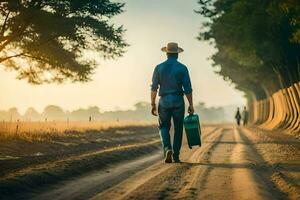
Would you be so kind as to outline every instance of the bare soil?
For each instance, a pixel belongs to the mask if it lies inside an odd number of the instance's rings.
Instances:
[[[72,133],[67,137],[58,137],[48,141],[36,142],[30,142],[23,140],[9,140],[1,141],[0,148],[0,199],[26,199],[32,196],[32,194],[42,191],[52,185],[67,179],[72,178],[101,169],[108,168],[108,166],[119,162],[133,159],[142,155],[151,153],[160,149],[160,144],[157,126],[139,127],[134,126],[123,128],[113,128],[99,132],[76,133]]]

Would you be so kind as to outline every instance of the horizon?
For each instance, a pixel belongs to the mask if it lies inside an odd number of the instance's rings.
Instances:
[[[54,105],[48,105],[41,111],[36,110],[34,107],[28,107],[26,111],[22,113],[16,108],[12,108],[5,111],[0,109],[0,119],[3,123],[6,122],[36,122],[61,121],[59,122],[68,121],[108,121],[125,121],[129,120],[138,121],[156,121],[156,118],[149,112],[151,104],[147,102],[140,102],[134,105],[134,109],[121,110],[105,111],[100,108],[96,106],[89,107],[83,108],[78,108],[74,110],[66,110],[60,106]],[[194,107],[196,112],[201,118],[203,123],[209,122],[210,123],[220,123],[233,122],[233,114],[236,110],[236,106],[231,105],[220,107],[207,107],[203,102],[197,102]]]
[[[50,106],[55,106],[60,108],[65,112],[73,112],[81,109],[86,110],[87,110],[90,108],[96,107],[99,108],[99,112],[102,113],[108,112],[131,111],[135,109],[135,105],[139,103],[146,103],[150,105],[150,102],[140,101],[141,102],[137,102],[131,107],[127,109],[122,109],[116,108],[109,110],[104,110],[100,107],[96,105],[91,105],[82,107],[78,107],[73,109],[66,109],[60,105],[52,104],[45,105],[41,110],[34,107],[36,106],[29,106],[24,109],[25,110],[20,110],[19,108],[15,106],[9,107],[5,109],[0,109],[0,113],[2,111],[7,112],[11,109],[12,109],[16,108],[19,113],[19,114],[23,115],[25,114],[27,110],[32,108],[40,114],[42,114],[45,109],[46,108]],[[241,105],[235,104],[231,104],[219,106],[208,106],[203,102],[196,102],[194,105],[194,106],[198,106],[199,104],[204,103],[204,107],[208,109],[215,109],[222,108],[222,109],[230,107],[240,107],[240,108],[245,105],[239,104]]]

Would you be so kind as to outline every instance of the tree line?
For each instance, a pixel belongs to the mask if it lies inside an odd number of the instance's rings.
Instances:
[[[218,50],[211,58],[214,64],[215,71],[224,78],[224,80],[231,81],[237,89],[243,91],[248,101],[251,113],[250,118],[253,123],[270,130],[280,128],[285,129],[292,133],[299,134],[300,130],[300,30],[300,5],[299,0],[230,0],[226,1],[220,0],[199,0],[199,8],[196,12],[205,17],[205,21],[199,35],[198,39],[202,41],[208,41]]]
[[[271,1],[267,0],[232,0],[228,1],[216,0],[199,0],[200,9],[196,12],[207,18],[199,35],[200,40],[210,41],[218,51],[212,57],[216,71],[219,74],[225,79],[234,83],[237,89],[244,91],[248,99],[254,98],[257,100],[264,99],[279,90],[290,86],[299,82],[300,78],[300,5],[298,0],[275,0]]]
[[[6,122],[26,121],[30,122],[38,121],[42,122],[59,121],[89,121],[91,117],[91,121],[108,120],[116,120],[114,121],[123,120],[148,121],[158,120],[150,114],[151,106],[148,102],[140,102],[135,104],[133,109],[128,110],[124,110],[108,111],[102,112],[100,108],[96,106],[92,106],[88,108],[80,108],[73,111],[66,111],[60,107],[55,105],[50,105],[45,107],[43,111],[40,113],[32,107],[28,108],[24,113],[25,114],[20,114],[17,108],[11,108],[5,111],[0,109],[0,120]],[[196,112],[200,113],[201,121],[206,122],[222,122],[231,121],[235,107],[231,107],[232,112],[230,111],[229,117],[226,113],[225,108],[221,107],[212,107],[208,108],[204,103],[198,103],[195,107]]]

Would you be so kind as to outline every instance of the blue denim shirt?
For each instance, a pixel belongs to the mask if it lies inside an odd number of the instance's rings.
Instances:
[[[183,102],[183,97],[182,99],[183,94],[190,94],[192,91],[191,83],[188,70],[186,66],[178,62],[176,58],[168,58],[166,61],[156,66],[153,73],[151,89],[153,91],[157,91],[159,88],[159,96],[161,96],[160,103],[165,104],[163,105],[170,104],[175,104]]]

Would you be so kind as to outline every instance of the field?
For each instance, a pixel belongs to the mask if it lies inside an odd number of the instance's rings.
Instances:
[[[0,128],[0,199],[20,198],[19,192],[23,199],[25,193],[31,194],[32,189],[40,188],[42,192],[44,187],[72,177],[75,177],[90,171],[102,169],[109,165],[141,156],[159,150],[160,144],[157,125],[149,122],[128,122],[130,121],[110,122],[104,122],[49,122],[45,123],[33,122],[5,123],[1,123]],[[13,192],[16,196],[10,196]]]
[[[19,139],[29,141],[39,141],[50,140],[56,137],[66,137],[71,136],[75,133],[77,134],[79,133],[94,132],[106,130],[112,128],[116,128],[138,126],[146,126],[154,124],[153,122],[123,121],[96,121],[92,122],[0,122],[0,141],[2,140]]]

